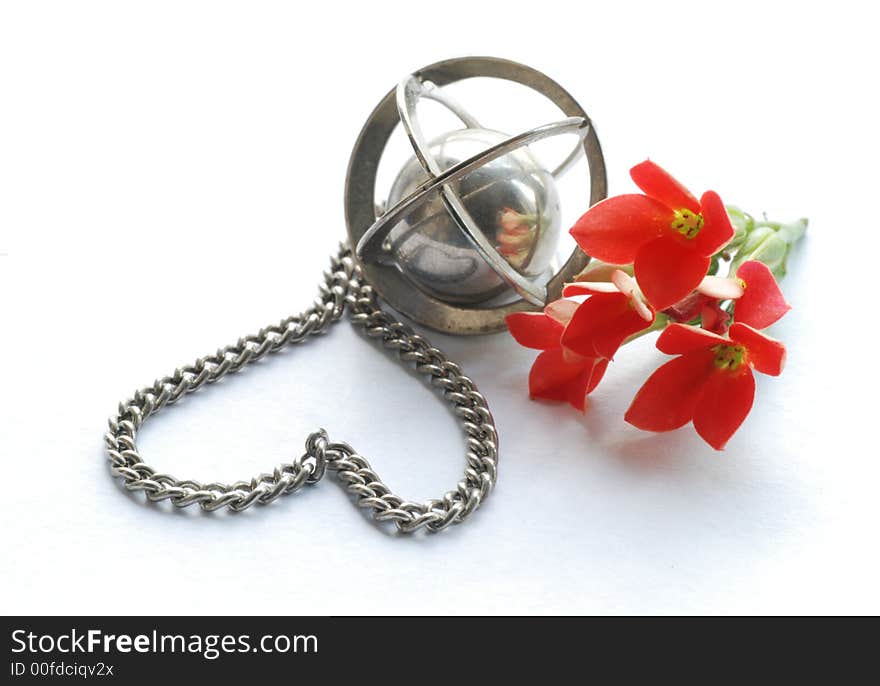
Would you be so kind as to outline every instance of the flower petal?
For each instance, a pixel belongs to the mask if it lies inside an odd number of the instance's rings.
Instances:
[[[592,259],[583,270],[574,276],[574,281],[600,282],[606,282],[610,281],[612,272],[618,269],[621,269],[631,274],[632,270],[631,265],[617,265],[604,262],[600,260]]]
[[[633,262],[636,253],[643,244],[660,235],[669,228],[673,217],[672,211],[658,201],[641,194],[628,194],[609,198],[596,204],[587,211],[569,231],[584,252],[600,260],[621,265]]]
[[[649,325],[632,306],[629,298],[621,293],[593,295],[580,305],[562,335],[561,344],[566,348],[585,357],[597,357],[611,359],[625,339],[632,334],[642,330]]]
[[[563,358],[566,362],[570,364],[574,364],[583,365],[585,360],[590,359],[583,356],[579,355],[568,349],[563,347]]]
[[[668,354],[684,354],[703,349],[707,349],[719,344],[728,344],[729,340],[723,337],[705,330],[699,327],[676,323],[667,326],[661,333],[656,342],[656,347],[661,351]]]
[[[650,304],[658,311],[668,308],[687,296],[700,284],[710,265],[710,258],[699,254],[673,236],[668,236],[656,239],[644,245],[638,252],[635,259],[635,275],[641,289]]]
[[[722,450],[749,413],[753,403],[755,388],[754,375],[749,367],[745,366],[734,372],[719,370],[713,374],[705,385],[702,395],[694,411],[694,426],[700,436],[710,445],[717,450]]]
[[[528,348],[543,350],[559,347],[564,326],[542,312],[518,312],[506,316],[506,322],[510,333],[519,344]]]
[[[698,317],[704,304],[709,301],[708,297],[696,291],[681,300],[671,307],[667,308],[662,312],[674,322],[687,323]]]
[[[702,294],[721,300],[737,299],[743,296],[744,290],[738,279],[708,275],[702,279],[697,289]]]
[[[649,323],[653,323],[655,317],[655,313],[646,302],[634,278],[625,272],[618,269],[613,272],[611,276],[613,283],[621,293],[627,295],[630,299],[630,303],[642,319]]]
[[[628,296],[632,296],[637,290],[637,284],[634,278],[625,272],[619,269],[613,271],[611,275],[611,280],[620,292]]]
[[[563,289],[563,296],[567,297],[607,293],[618,293],[619,289],[616,285],[610,282],[601,282],[579,281],[566,284]]]
[[[704,386],[714,372],[714,353],[708,349],[694,351],[676,358],[659,367],[647,380],[638,392],[625,415],[626,421],[641,429],[652,431],[669,431],[687,424],[693,417],[695,408],[702,394]]]
[[[773,376],[779,376],[784,368],[786,356],[786,350],[784,344],[741,322],[736,322],[730,326],[729,334],[730,339],[745,346],[748,351],[748,358],[753,367],[761,373]]]
[[[786,301],[772,272],[768,266],[761,262],[750,260],[742,264],[737,271],[737,277],[746,284],[743,296],[737,301],[734,312],[735,320],[758,329],[764,329],[776,322],[792,308]]]
[[[701,198],[701,212],[704,222],[702,228],[692,240],[693,246],[696,251],[707,256],[712,256],[717,252],[733,238],[735,231],[725,207],[720,197],[713,191],[706,191]]]
[[[568,402],[576,409],[584,411],[586,404],[586,398],[596,387],[603,377],[608,365],[608,360],[598,358],[594,358],[590,360],[584,360],[584,366],[581,373],[569,386],[569,393]]]
[[[571,392],[570,385],[577,379],[582,372],[584,367],[583,362],[571,363],[565,360],[563,351],[560,347],[540,353],[533,364],[529,376],[529,397],[550,400],[568,402]]]
[[[703,328],[711,332],[721,335],[727,332],[730,324],[730,316],[728,312],[721,308],[717,300],[711,300],[703,304],[700,314],[700,323]]]
[[[635,291],[631,297],[631,305],[639,316],[648,324],[654,323],[655,318],[655,312],[646,301],[643,295],[640,291]]]
[[[685,208],[695,213],[700,213],[700,203],[684,186],[658,165],[650,160],[646,160],[632,168],[630,172],[631,177],[638,187],[646,194],[662,203],[673,211]]]
[[[544,310],[544,314],[556,321],[563,327],[567,325],[577,308],[579,303],[562,298],[554,301],[545,306]]]
[[[593,391],[601,381],[607,369],[609,361],[607,359],[595,358],[590,366],[585,388],[587,394]]]

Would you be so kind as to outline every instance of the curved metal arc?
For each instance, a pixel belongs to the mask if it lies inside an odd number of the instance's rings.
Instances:
[[[388,231],[410,211],[426,200],[428,195],[446,184],[455,182],[482,166],[519,148],[553,136],[569,133],[577,134],[582,141],[588,134],[590,129],[589,121],[582,117],[570,117],[559,121],[547,124],[513,136],[451,167],[434,178],[429,179],[412,193],[390,208],[368,228],[357,242],[356,253],[359,258],[368,260],[381,250],[381,243]]]
[[[448,180],[439,185],[440,198],[452,219],[482,258],[498,276],[527,301],[538,306],[545,304],[547,297],[547,287],[522,275],[501,255],[476,222]],[[401,123],[421,165],[430,176],[436,179],[444,172],[431,154],[417,115],[417,106],[420,99],[433,89],[435,99],[455,112],[458,108],[452,99],[442,97],[437,89],[413,75],[399,83],[396,92],[396,102]],[[483,158],[482,164],[488,163],[491,159]],[[581,148],[579,139],[577,149]],[[568,158],[563,165],[568,163]]]
[[[518,292],[524,298],[535,305],[542,305],[546,299],[546,289],[539,285],[532,283],[517,272],[497,251],[487,238],[461,200],[451,182],[446,181],[439,186],[440,199],[451,218],[482,258],[499,277]],[[436,179],[442,174],[443,170],[432,155],[418,118],[417,111],[418,102],[429,88],[418,78],[410,76],[398,85],[396,93],[397,106],[401,123],[420,163],[429,176]]]
[[[442,88],[429,81],[421,81],[416,75],[411,75],[398,84],[396,92],[398,111],[402,113],[406,112],[410,121],[409,125],[403,123],[414,149],[416,142],[410,132],[413,126],[418,126],[415,114],[415,106],[419,98],[425,98],[436,102],[442,105],[451,112],[468,128],[483,128],[482,124]],[[584,154],[581,138],[571,151],[550,173],[556,179],[568,172]],[[424,159],[421,155],[427,155],[427,151],[423,148],[420,155],[417,151],[420,160]],[[424,135],[419,126],[418,134],[424,142]]]
[[[579,137],[578,142],[574,148],[569,154],[551,173],[554,179],[557,179],[565,174],[584,156],[583,139],[587,133],[585,132],[584,137]]]
[[[437,102],[443,106],[451,112],[468,128],[484,128],[480,122],[474,117],[456,100],[447,94],[444,89],[438,87],[430,81],[422,82],[422,87],[421,97]],[[408,78],[416,78],[412,76]]]
[[[418,101],[425,89],[424,84],[413,76],[409,76],[398,84],[396,91],[396,103],[400,121],[418,160],[428,174],[435,177],[439,175],[442,171],[431,155],[418,119],[416,109]]]

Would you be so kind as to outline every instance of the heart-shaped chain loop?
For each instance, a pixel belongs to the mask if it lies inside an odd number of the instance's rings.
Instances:
[[[460,368],[426,340],[379,307],[372,287],[365,282],[348,246],[342,245],[332,261],[314,305],[302,313],[285,319],[191,364],[137,391],[132,398],[120,404],[117,414],[111,418],[105,440],[113,475],[122,478],[128,491],[143,491],[151,502],[170,500],[177,508],[198,504],[205,512],[226,508],[241,512],[256,503],[264,505],[321,479],[329,468],[355,498],[357,506],[369,509],[377,522],[393,522],[399,531],[407,533],[423,528],[436,532],[459,523],[475,511],[492,490],[497,476],[497,433],[486,400]],[[322,429],[307,438],[305,455],[249,480],[226,484],[181,480],[155,470],[141,459],[135,443],[137,431],[150,416],[192,392],[269,354],[323,332],[341,317],[347,306],[352,323],[396,353],[403,362],[411,364],[440,390],[452,406],[466,436],[466,468],[462,480],[441,498],[418,503],[407,501],[393,493],[374,472],[368,462],[345,443],[334,443]]]

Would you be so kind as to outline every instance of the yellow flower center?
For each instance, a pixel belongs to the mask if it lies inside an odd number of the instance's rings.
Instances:
[[[734,371],[741,367],[746,360],[746,351],[744,347],[739,345],[735,345],[719,344],[712,349],[715,354],[714,365],[719,369],[729,371]]]
[[[702,215],[683,208],[675,211],[671,226],[674,230],[680,233],[690,240],[698,234],[704,223]]]

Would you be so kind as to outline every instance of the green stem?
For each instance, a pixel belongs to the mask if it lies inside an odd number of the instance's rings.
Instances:
[[[750,215],[730,205],[727,209],[736,232],[733,239],[717,256],[731,261],[729,269],[729,274],[735,274],[740,265],[746,261],[753,260],[767,264],[778,279],[786,274],[786,262],[792,246],[804,236],[808,225],[808,220],[804,218],[788,223],[756,220]]]

